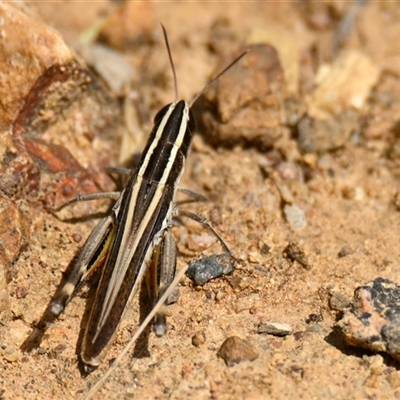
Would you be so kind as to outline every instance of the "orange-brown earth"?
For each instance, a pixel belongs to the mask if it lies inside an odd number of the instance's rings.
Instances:
[[[6,399],[80,399],[105,371],[138,326],[139,308],[136,297],[127,311],[106,361],[87,378],[81,374],[76,353],[84,318],[86,290],[74,298],[63,315],[45,333],[38,348],[26,353],[19,349],[42,316],[65,271],[94,225],[99,214],[107,210],[107,201],[77,204],[55,215],[48,211],[77,194],[113,189],[113,183],[102,168],[108,165],[123,165],[143,147],[155,112],[174,97],[171,73],[159,22],[166,26],[175,63],[180,96],[190,100],[214,74],[247,47],[252,51],[212,87],[195,107],[199,128],[181,185],[208,196],[210,203],[190,205],[190,209],[208,216],[240,260],[234,273],[196,288],[187,277],[181,283],[179,301],[168,308],[169,332],[163,337],[140,340],[94,398],[248,399],[315,398],[321,399],[400,398],[400,367],[391,357],[348,346],[334,326],[340,315],[330,299],[351,299],[354,289],[379,276],[400,283],[399,123],[400,119],[400,6],[393,2],[340,3],[336,2],[212,3],[62,2],[29,4],[23,14],[8,3],[1,3],[1,148],[0,397]],[[179,251],[178,268],[195,258],[222,252],[208,232],[190,220],[172,229]],[[232,335],[244,339],[258,357],[228,367],[217,354],[223,342]],[[293,333],[281,338],[260,332],[260,325],[270,321],[289,324]],[[288,243],[295,243],[304,262],[299,263],[288,249]],[[353,15],[347,34],[342,21]]]

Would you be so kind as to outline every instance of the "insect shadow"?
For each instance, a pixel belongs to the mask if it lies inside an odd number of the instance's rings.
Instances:
[[[32,328],[32,332],[30,334],[25,340],[19,348],[24,352],[29,352],[34,350],[39,349],[43,339],[47,331],[55,322],[58,318],[51,310],[51,305],[53,300],[60,294],[62,289],[67,281],[67,278],[70,274],[75,262],[75,258],[73,258],[69,264],[66,270],[63,274],[60,283],[58,284],[57,289],[52,297],[39,321],[34,324]],[[96,285],[94,283],[89,291],[94,290]],[[93,276],[92,279],[94,280],[98,279],[98,276]]]

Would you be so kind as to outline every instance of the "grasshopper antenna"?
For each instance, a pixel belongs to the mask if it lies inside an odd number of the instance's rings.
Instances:
[[[167,50],[171,68],[172,69],[174,85],[175,97],[175,102],[178,101],[178,93],[177,82],[176,73],[173,61],[169,44],[166,30],[163,24],[161,22],[161,25],[163,32],[165,42]]]
[[[249,49],[248,49],[240,55],[234,60],[223,70],[212,79],[198,94],[194,97],[190,103],[190,109],[193,105],[208,88],[218,79],[224,74],[240,60],[251,50]]]

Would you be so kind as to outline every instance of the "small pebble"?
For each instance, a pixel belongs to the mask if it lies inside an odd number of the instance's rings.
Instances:
[[[3,358],[9,362],[14,362],[18,360],[20,356],[18,351],[13,347],[8,347],[4,353]]]
[[[286,336],[291,334],[292,332],[292,328],[289,324],[276,322],[267,322],[265,323],[260,323],[257,327],[257,333],[262,334],[260,333],[265,333],[270,334],[276,336]]]
[[[289,223],[290,227],[293,231],[297,231],[302,229],[306,227],[307,225],[306,217],[304,211],[297,206],[295,205],[288,205],[288,204],[284,206],[284,211],[286,219]]]
[[[300,341],[303,340],[306,334],[306,332],[304,331],[298,331],[293,334],[294,338],[296,341]]]
[[[318,324],[315,324],[311,325],[306,328],[306,332],[316,333],[318,334],[322,332],[323,330],[322,326]]]
[[[260,251],[260,253],[264,255],[268,253],[270,251],[271,247],[264,243],[261,248]]]
[[[248,260],[250,263],[254,263],[261,264],[263,262],[263,258],[261,254],[259,252],[253,251],[255,252],[249,252],[248,255]]]
[[[192,344],[197,347],[198,347],[203,344],[204,344],[206,339],[204,333],[200,332],[197,332],[192,338]]]
[[[29,291],[29,287],[27,284],[26,286],[22,285],[16,288],[15,294],[17,299],[21,299],[26,297]]]
[[[301,168],[298,164],[292,162],[288,162],[284,161],[286,162],[280,162],[277,166],[277,171],[281,178],[281,179],[302,182],[304,181],[303,172]]]
[[[308,324],[315,323],[322,321],[322,316],[319,314],[311,313],[306,320],[307,325]]]
[[[290,242],[286,248],[284,249],[283,256],[292,261],[296,261],[307,270],[311,269],[311,267],[304,253],[300,248],[295,242]]]
[[[83,238],[81,237],[83,236],[78,233],[73,233],[71,237],[72,239],[75,243],[79,243],[81,242]]]
[[[352,200],[355,198],[356,194],[356,190],[354,186],[344,186],[342,189],[342,194],[343,198],[348,200]]]
[[[180,296],[180,293],[179,288],[175,288],[172,292],[168,297],[166,303],[168,305],[175,304],[178,300]]]
[[[235,290],[238,289],[240,289],[240,285],[242,284],[243,278],[242,278],[239,276],[234,276],[230,278],[229,281],[230,286]]]
[[[375,375],[379,375],[383,373],[383,372],[386,367],[384,363],[384,359],[383,359],[382,355],[378,354],[379,355],[367,356],[363,356],[363,360],[367,362],[369,366],[371,373]]]
[[[346,246],[342,247],[340,251],[338,253],[338,257],[340,258],[344,257],[353,253],[353,251],[349,246]]]
[[[187,274],[197,285],[203,285],[212,279],[228,274],[232,273],[234,269],[233,260],[231,256],[227,254],[222,254],[220,255],[214,255],[200,259],[196,260],[190,262]]]
[[[188,235],[187,242],[188,248],[193,251],[202,251],[210,247],[216,240],[215,236],[211,235],[202,235],[190,234],[192,235]]]
[[[17,346],[21,346],[24,341],[29,334],[30,330],[31,330],[29,326],[20,319],[15,319],[9,323],[9,339]]]
[[[233,336],[225,340],[218,351],[217,356],[223,359],[228,367],[230,367],[243,361],[254,361],[259,355],[255,352],[253,348],[242,339],[235,336]]]
[[[344,309],[349,306],[351,301],[346,296],[339,292],[334,292],[331,297],[329,301],[330,307],[331,309],[336,311],[340,311]]]
[[[220,291],[219,289],[215,296],[216,303],[217,302],[221,302],[227,295],[225,291],[221,289]]]

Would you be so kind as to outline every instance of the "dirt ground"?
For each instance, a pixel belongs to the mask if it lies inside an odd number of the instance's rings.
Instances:
[[[332,297],[352,300],[354,290],[379,276],[400,283],[400,162],[400,5],[395,2],[206,2],[58,2],[36,2],[26,5],[27,19],[1,3],[2,85],[10,92],[2,94],[1,177],[0,361],[0,399],[81,399],[104,373],[137,328],[140,315],[137,295],[124,317],[113,345],[99,369],[86,376],[78,361],[79,342],[85,322],[86,300],[91,294],[85,287],[69,304],[64,314],[47,328],[38,346],[25,353],[20,349],[39,322],[70,263],[108,205],[106,200],[76,204],[54,215],[48,210],[79,194],[110,190],[115,186],[103,167],[124,165],[143,148],[157,110],[174,99],[173,80],[159,22],[166,27],[177,74],[179,97],[190,100],[217,73],[243,50],[250,47],[250,53],[209,89],[195,107],[199,129],[180,185],[206,195],[211,201],[187,205],[190,209],[208,217],[239,260],[232,275],[214,279],[200,288],[187,277],[180,282],[178,302],[168,307],[168,333],[160,339],[152,333],[141,339],[96,395],[96,399],[282,399],[286,398],[327,399],[400,399],[400,366],[390,355],[348,346],[336,326],[343,307],[332,304]],[[193,221],[171,228],[179,250],[178,269],[193,259],[221,253],[221,248],[211,234]],[[225,339],[234,336],[244,339],[259,357],[229,366],[216,355]],[[269,321],[290,324],[292,333],[283,337],[262,333],[260,327]],[[303,252],[303,264],[293,259],[286,248],[292,242]],[[17,41],[7,29],[12,14],[15,28],[22,21]],[[4,65],[24,71],[24,77],[5,73]],[[67,89],[69,96],[53,97],[57,85]],[[23,46],[25,53],[5,52],[6,46]],[[59,78],[53,67],[57,63],[67,78]],[[35,116],[29,104],[41,105]],[[97,71],[88,73],[85,61]],[[52,90],[42,89],[48,81]]]

